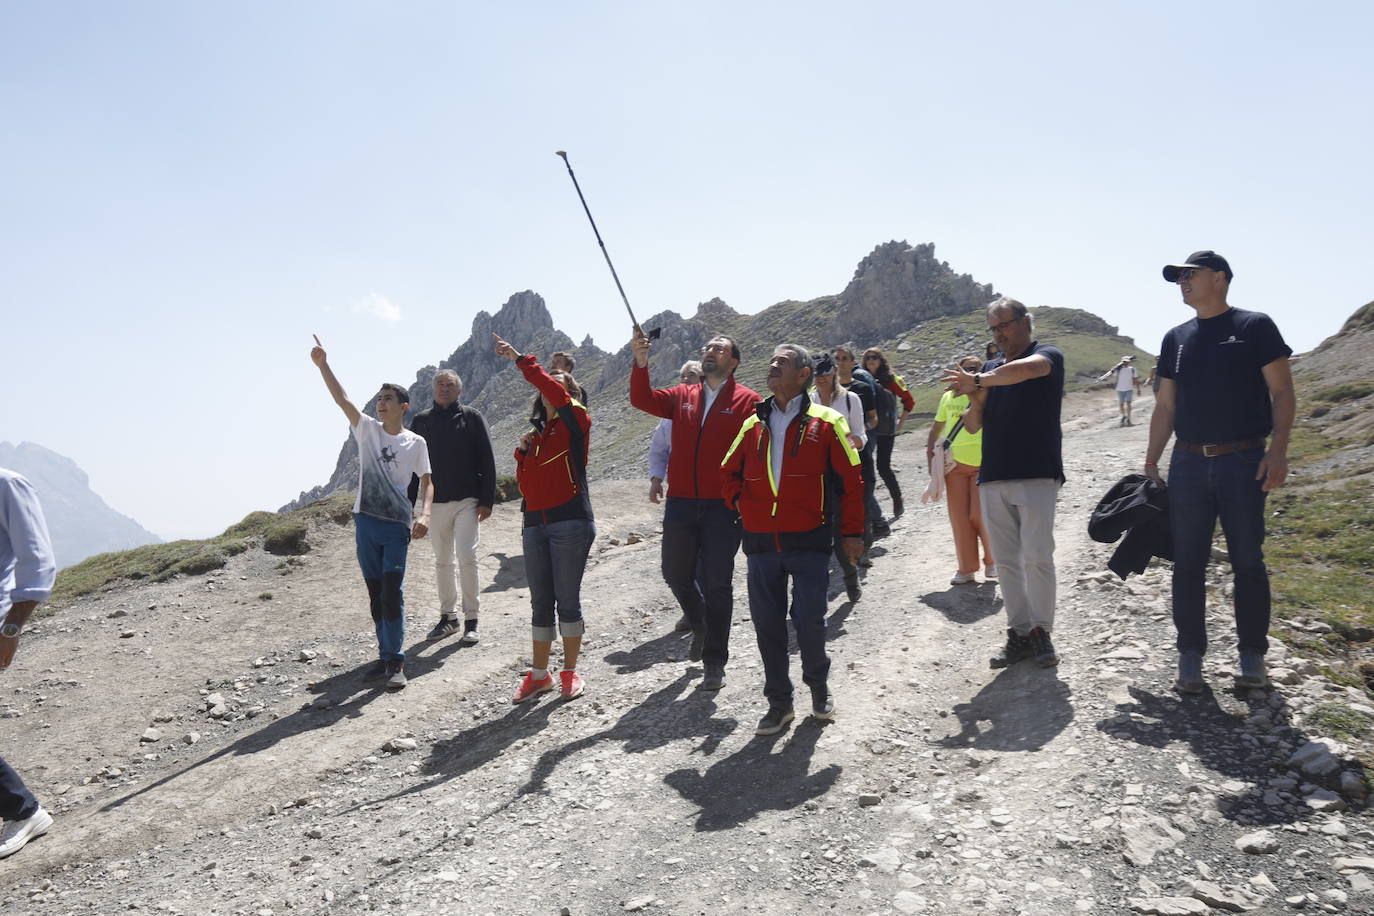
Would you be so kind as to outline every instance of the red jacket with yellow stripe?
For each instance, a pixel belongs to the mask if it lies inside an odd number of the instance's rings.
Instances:
[[[593,517],[587,488],[586,469],[589,447],[591,420],[584,406],[570,396],[561,383],[546,372],[532,355],[520,356],[516,363],[526,378],[553,406],[555,411],[536,432],[527,450],[517,448],[515,454],[517,483],[523,497],[524,525],[528,526],[572,519]]]
[[[908,387],[901,376],[894,373],[883,386],[890,391],[899,399],[902,405],[903,412],[908,413],[912,412],[915,406],[914,399]]]
[[[783,442],[773,441],[768,420],[776,400],[771,397],[758,405],[743,425],[721,466],[721,492],[727,504],[741,514],[745,554],[805,549],[829,553],[833,536],[828,517],[832,507],[840,512],[842,535],[863,536],[863,485],[859,455],[848,442],[849,426],[841,413],[811,401],[805,392],[800,394],[801,407],[787,428]],[[780,477],[774,479],[771,458],[774,449],[783,449]]]

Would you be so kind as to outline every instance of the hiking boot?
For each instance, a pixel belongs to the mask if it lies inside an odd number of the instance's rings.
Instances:
[[[692,623],[684,613],[679,619],[674,626],[674,632],[684,633],[692,631]]]
[[[528,670],[512,699],[513,704],[519,704],[535,696],[553,690],[554,683],[552,675],[548,674],[542,679],[536,680]]]
[[[900,497],[894,497],[892,500],[892,517],[894,520],[904,514],[904,500]]]
[[[957,572],[950,580],[951,585],[956,585],[970,584],[975,582],[975,574],[971,572]]]
[[[862,597],[862,590],[858,581],[857,576],[852,579],[848,578],[845,579],[845,588],[848,601],[853,605]]]
[[[984,573],[985,579],[994,580],[998,578],[998,570],[996,564],[990,564],[985,567]]]
[[[1266,664],[1263,654],[1249,651],[1241,651],[1239,655],[1240,661],[1240,670],[1235,676],[1236,686],[1259,689],[1269,686]]]
[[[719,665],[707,665],[704,677],[696,689],[707,691],[713,691],[722,689],[724,685],[724,667]]]
[[[1033,654],[1036,661],[1041,667],[1051,667],[1059,664],[1059,658],[1055,650],[1049,633],[1041,627],[1033,629],[1027,637],[1031,645]]]
[[[445,638],[459,631],[460,624],[457,618],[441,617],[438,622],[434,627],[427,635],[427,640],[433,640]]]
[[[704,629],[694,631],[689,649],[688,656],[689,661],[694,662],[700,662],[703,658],[706,635]]]
[[[760,720],[755,730],[755,736],[769,736],[777,734],[784,730],[788,724],[794,719],[794,711],[791,705],[785,706],[770,706],[768,711]]]
[[[40,806],[31,816],[20,820],[6,820],[0,828],[0,859],[10,856],[22,849],[28,842],[46,833],[53,823],[53,817]]]
[[[835,710],[835,704],[833,698],[830,694],[826,685],[810,685],[812,701],[812,717],[818,720],[829,721],[833,719]]]
[[[560,692],[562,697],[566,700],[577,698],[583,694],[585,687],[584,681],[578,672],[574,671],[562,670],[560,674],[561,687]]]
[[[390,673],[387,662],[379,659],[365,671],[363,676],[365,680],[375,680],[388,677]]]
[[[1007,633],[1007,641],[1003,648],[990,661],[990,668],[1003,668],[1032,657],[1034,652],[1028,637],[1016,633],[1014,629],[1008,628]]]
[[[873,537],[876,539],[888,537],[891,533],[891,528],[889,523],[885,521],[875,522],[873,526]]]
[[[1178,674],[1173,688],[1180,694],[1194,695],[1203,693],[1206,687],[1202,672],[1203,653],[1194,650],[1184,650],[1179,653],[1178,666]]]
[[[386,690],[398,691],[406,688],[408,682],[403,670],[403,663],[399,662],[394,662],[389,667],[389,674],[386,685]]]
[[[463,635],[458,640],[460,644],[467,645],[476,645],[479,641],[476,618],[465,622]]]

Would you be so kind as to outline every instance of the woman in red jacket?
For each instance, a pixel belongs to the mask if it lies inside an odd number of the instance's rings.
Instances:
[[[571,396],[581,390],[572,375],[563,371],[546,372],[532,355],[523,355],[495,334],[497,355],[515,362],[527,380],[539,391],[532,406],[531,421],[535,428],[523,436],[515,454],[524,521],[522,534],[526,574],[532,607],[533,663],[512,699],[516,704],[553,689],[554,681],[549,666],[552,642],[557,633],[563,640],[563,669],[560,673],[561,695],[568,700],[581,695],[585,685],[576,667],[584,625],[580,602],[580,588],[595,530],[586,477],[591,421],[585,407]]]

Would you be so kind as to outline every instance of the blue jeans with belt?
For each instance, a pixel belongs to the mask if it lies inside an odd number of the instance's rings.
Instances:
[[[1207,644],[1205,624],[1205,576],[1217,519],[1221,521],[1234,578],[1234,611],[1239,650],[1264,654],[1267,650],[1271,608],[1270,584],[1262,550],[1265,533],[1264,509],[1267,496],[1255,476],[1265,451],[1262,447],[1209,458],[1174,448],[1167,480],[1170,524],[1175,554],[1172,585],[1173,613],[1179,651],[1205,651]]]

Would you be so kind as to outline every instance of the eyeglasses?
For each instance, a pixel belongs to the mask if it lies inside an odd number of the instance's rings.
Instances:
[[[1019,316],[1002,322],[997,324],[990,325],[989,330],[995,333],[996,332],[1004,331],[1012,325],[1026,316]]]
[[[722,354],[731,352],[731,349],[729,345],[708,344],[701,348],[701,354],[718,353],[722,353]]]

